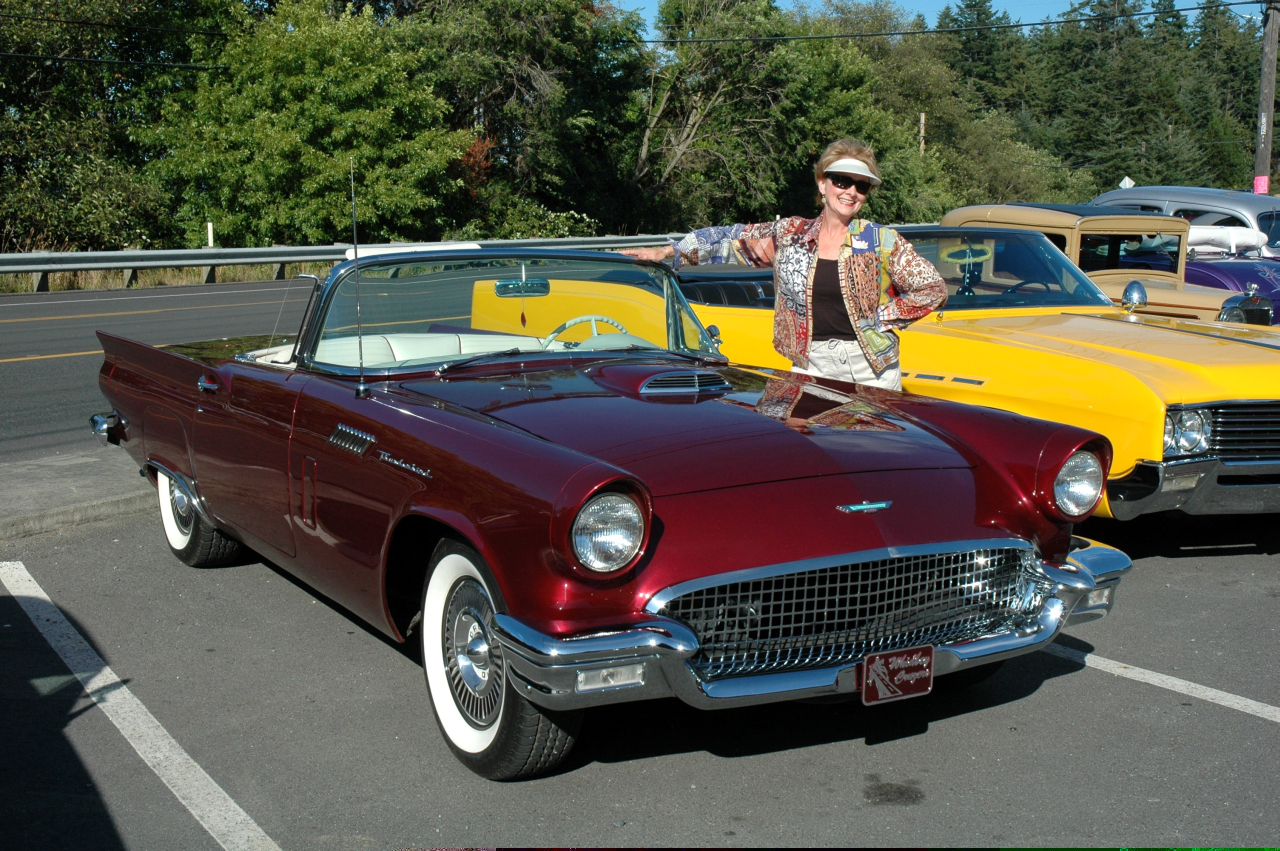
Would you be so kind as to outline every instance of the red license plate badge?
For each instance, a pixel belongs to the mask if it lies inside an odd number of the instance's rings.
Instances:
[[[867,706],[929,694],[933,685],[933,670],[934,648],[930,645],[895,651],[870,654],[863,659],[862,703]]]

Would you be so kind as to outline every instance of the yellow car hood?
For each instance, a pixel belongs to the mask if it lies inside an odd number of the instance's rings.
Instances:
[[[1144,382],[1167,404],[1202,402],[1244,398],[1280,398],[1280,335],[1262,328],[1147,316],[1128,316],[1119,312],[1013,315],[1003,311],[971,316],[957,312],[946,313],[942,321],[927,319],[908,329],[903,344],[904,368],[915,370],[932,368],[933,364],[911,363],[912,339],[918,334],[943,335],[1023,349],[1033,361],[1036,354],[1065,356],[1120,368]]]

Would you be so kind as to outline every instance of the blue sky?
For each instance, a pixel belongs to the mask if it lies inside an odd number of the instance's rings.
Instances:
[[[1067,10],[1071,4],[1068,0],[1027,0],[1027,2],[1010,2],[1010,0],[993,0],[993,7],[998,11],[1006,11],[1013,20],[1028,23],[1038,22],[1047,17],[1055,16]],[[935,23],[938,13],[948,4],[948,0],[908,0],[898,4],[909,12],[918,12],[924,15],[931,26]],[[655,15],[659,0],[613,0],[615,6],[623,9],[639,11],[646,20],[651,23]],[[780,6],[788,8],[795,4],[790,0],[778,0]],[[816,0],[809,4],[815,7],[822,5]],[[1196,5],[1195,3],[1187,2],[1178,5]]]

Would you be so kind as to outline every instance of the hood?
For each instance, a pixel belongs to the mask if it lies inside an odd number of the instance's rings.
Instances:
[[[404,382],[404,389],[479,412],[555,443],[627,470],[660,496],[811,477],[891,470],[965,468],[972,466],[953,446],[891,407],[898,394],[800,376],[775,378],[749,370],[630,362],[557,369],[531,370],[501,375],[488,374]]]
[[[1166,404],[1280,397],[1280,333],[1265,327],[1114,313],[1047,313],[1012,315],[1005,311],[969,317],[956,312],[946,314],[944,322],[920,323],[908,330],[904,345],[904,368],[913,369],[911,337],[918,333],[942,335],[977,342],[994,343],[1031,353],[1086,360],[1091,374],[1095,365],[1111,366],[1129,373],[1150,387]]]
[[[1189,283],[1211,286],[1244,293],[1251,282],[1257,284],[1259,295],[1274,299],[1280,294],[1280,263],[1273,259],[1257,258],[1227,258],[1219,259],[1204,258],[1186,263],[1186,278]]]

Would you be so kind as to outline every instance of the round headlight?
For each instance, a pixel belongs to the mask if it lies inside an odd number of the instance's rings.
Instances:
[[[1173,415],[1166,414],[1164,426],[1163,446],[1165,455],[1174,453],[1176,449],[1176,445]]]
[[[1102,491],[1103,483],[1103,468],[1098,458],[1092,452],[1081,450],[1074,453],[1064,464],[1057,475],[1054,485],[1054,496],[1059,509],[1065,514],[1071,517],[1079,517],[1090,511],[1097,503]]]
[[[644,537],[644,520],[641,510],[632,499],[617,493],[608,493],[589,500],[580,511],[573,525],[571,536],[575,553],[584,566],[596,572],[612,572],[625,567],[638,552]]]
[[[1208,447],[1209,433],[1209,426],[1207,418],[1199,411],[1182,411],[1174,414],[1174,433],[1177,452],[1185,454],[1204,452]]]
[[[1235,323],[1245,324],[1247,321],[1244,311],[1238,306],[1232,306],[1221,310],[1217,317],[1217,321]]]

